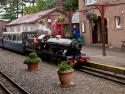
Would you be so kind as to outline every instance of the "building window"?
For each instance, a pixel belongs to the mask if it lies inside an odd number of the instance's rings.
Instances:
[[[27,26],[28,27],[27,25],[23,25],[23,31],[27,31],[28,30]]]
[[[121,21],[120,16],[116,16],[115,19],[115,28],[121,28]]]
[[[93,4],[98,1],[96,0],[85,0],[85,5],[88,5]]]

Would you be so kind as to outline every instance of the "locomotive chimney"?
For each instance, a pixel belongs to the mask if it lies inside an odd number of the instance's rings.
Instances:
[[[56,4],[56,8],[60,10],[63,10],[63,0],[55,0]]]

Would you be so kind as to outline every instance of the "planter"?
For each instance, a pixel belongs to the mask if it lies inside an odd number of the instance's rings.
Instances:
[[[71,71],[62,72],[58,72],[59,79],[62,87],[67,87],[72,85],[73,77],[73,70],[69,70]]]
[[[36,71],[34,70],[38,69],[38,63],[42,61],[41,60],[37,55],[37,53],[33,52],[31,53],[30,53],[28,57],[24,60],[24,64],[27,64],[29,72],[30,71]]]
[[[27,64],[29,72],[30,71],[34,71],[38,69],[38,63],[34,63],[36,64]]]

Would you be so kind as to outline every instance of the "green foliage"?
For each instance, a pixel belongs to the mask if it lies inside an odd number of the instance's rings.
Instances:
[[[55,7],[56,5],[55,0],[48,0],[46,1],[50,3],[47,3],[46,8],[46,9],[50,9]]]
[[[64,4],[64,10],[67,11],[71,10],[74,11],[78,9],[78,0],[62,0],[64,1],[63,6]]]
[[[3,6],[7,4],[5,3],[9,0],[0,0],[0,6]]]
[[[28,58],[24,60],[24,64],[33,64],[41,62],[41,60],[37,55],[37,53],[33,52],[29,54]]]
[[[56,5],[55,0],[36,0],[36,5],[31,7],[25,7],[24,9],[24,13],[27,14],[38,12],[46,9],[50,9],[56,7]],[[63,4],[64,8],[65,11],[69,11],[70,10],[74,11],[78,9],[78,0],[64,0]]]
[[[37,0],[36,3],[36,5],[31,7],[30,5],[30,7],[26,7],[24,8],[24,12],[25,14],[29,14],[41,11],[46,9],[50,9],[55,7],[55,3],[54,0]]]
[[[45,19],[41,19],[37,22],[43,25],[47,24],[46,23]]]
[[[57,19],[58,22],[64,22],[65,18],[64,16],[59,16]]]
[[[29,14],[34,13],[39,11],[36,6],[31,6],[33,7],[26,7],[24,8],[24,12],[25,14]]]
[[[38,0],[37,3],[37,7],[39,10],[39,11],[47,9],[50,9],[55,7],[55,0]]]
[[[71,36],[70,32],[66,31],[68,32],[65,32],[65,38],[70,38]]]
[[[7,14],[3,14],[1,18],[4,19],[9,19],[11,21],[15,19],[16,19],[16,15],[9,13],[5,13]]]
[[[19,15],[23,15],[24,13],[27,14],[38,12],[46,9],[50,9],[55,7],[56,5],[55,0],[0,0],[0,10],[1,14],[0,16],[2,19],[6,19],[11,21],[16,19],[16,17],[17,19]],[[64,4],[64,10],[66,11],[70,10],[74,11],[78,9],[78,0],[64,0],[63,6]],[[26,3],[28,3],[31,5],[27,7],[26,7]]]
[[[0,15],[2,19],[10,20],[11,21],[16,19],[17,17],[18,19],[18,16],[23,14],[23,10],[25,5],[26,5],[27,0],[0,0],[0,7],[3,7],[1,8],[2,12],[1,15]]]
[[[92,21],[97,21],[98,19],[98,18],[97,14],[93,13],[91,13],[87,15],[89,20]]]
[[[67,61],[62,61],[58,66],[58,70],[56,71],[61,72],[63,72],[73,70],[73,65],[69,65]]]

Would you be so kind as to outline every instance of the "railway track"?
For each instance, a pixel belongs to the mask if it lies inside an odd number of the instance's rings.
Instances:
[[[7,75],[0,71],[0,90],[1,88],[3,93],[4,92],[3,94],[30,94],[30,93],[26,91],[15,82],[7,76]],[[1,91],[0,94],[2,94]]]
[[[93,68],[91,67],[83,66],[79,69],[77,70],[83,72],[84,72],[92,75],[100,77],[106,79],[117,82],[117,83],[124,84],[125,86],[125,75],[122,75],[111,72],[98,69]]]

